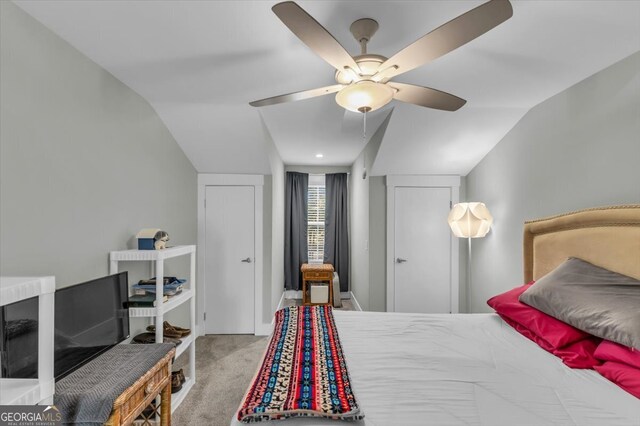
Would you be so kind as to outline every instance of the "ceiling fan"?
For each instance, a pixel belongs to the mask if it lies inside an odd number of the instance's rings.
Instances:
[[[302,41],[317,54],[336,69],[335,78],[337,84],[325,87],[287,94],[250,102],[251,106],[258,107],[305,99],[335,93],[337,103],[347,110],[364,113],[375,110],[387,104],[393,99],[425,107],[449,111],[455,111],[464,105],[467,101],[456,96],[431,88],[391,81],[393,77],[409,71],[448,53],[485,33],[510,18],[513,13],[509,0],[491,0],[461,15],[430,32],[391,57],[367,53],[367,44],[378,28],[378,23],[371,18],[360,19],[352,23],[350,31],[361,46],[361,55],[352,57],[336,39],[310,15],[293,1],[280,2],[271,8],[281,21]]]

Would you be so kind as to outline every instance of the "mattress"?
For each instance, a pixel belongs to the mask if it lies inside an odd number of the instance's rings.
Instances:
[[[640,426],[640,400],[627,393],[594,371],[569,369],[559,360],[516,332],[495,314],[442,315],[333,311],[345,354],[354,392],[366,418],[353,424],[370,426],[451,425],[537,425],[614,425]],[[269,424],[306,426],[336,424],[331,420],[296,418],[283,421],[265,422]],[[232,426],[241,424],[233,418]]]

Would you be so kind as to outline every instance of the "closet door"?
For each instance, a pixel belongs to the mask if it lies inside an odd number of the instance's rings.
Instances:
[[[394,312],[435,313],[451,313],[451,234],[447,221],[451,199],[451,188],[431,187],[395,187],[395,212],[394,289]]]
[[[254,186],[206,186],[205,224],[206,231],[205,276],[205,310],[206,314],[205,329],[206,334],[254,334],[254,296],[255,265],[254,250]]]

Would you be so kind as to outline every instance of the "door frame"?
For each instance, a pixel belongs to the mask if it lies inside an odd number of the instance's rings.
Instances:
[[[254,335],[268,334],[270,330],[270,324],[262,324],[263,286],[263,196],[264,175],[220,174],[198,174],[197,183],[198,200],[197,217],[197,228],[198,256],[197,272],[199,277],[197,284],[196,318],[197,330],[197,335],[204,335],[205,329],[204,319],[206,295],[206,275],[205,271],[206,253],[206,218],[205,214],[206,186],[254,186],[254,192],[254,281]]]
[[[429,187],[448,188],[451,192],[451,201],[452,205],[459,202],[460,177],[451,175],[387,175],[386,179],[387,195],[387,258],[386,271],[387,275],[386,284],[386,312],[395,312],[395,191],[396,187]],[[450,313],[459,313],[459,239],[450,233],[451,245],[450,298]],[[445,221],[442,226],[448,226]]]

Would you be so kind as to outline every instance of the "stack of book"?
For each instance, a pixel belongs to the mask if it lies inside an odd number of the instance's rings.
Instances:
[[[154,283],[154,285],[136,284],[132,286],[134,296],[135,295],[142,295],[151,294],[155,295],[156,291],[156,287]],[[183,284],[178,284],[174,285],[172,284],[163,286],[163,295],[168,296],[173,296],[180,293],[183,289]]]
[[[157,302],[156,297],[156,282],[155,277],[147,280],[142,280],[132,286],[132,295],[129,296],[128,307],[132,308],[137,307],[155,307]],[[184,287],[185,279],[179,279],[175,277],[164,277],[163,284],[163,303],[167,301],[171,297],[181,293]]]
[[[128,308],[138,308],[155,307],[157,302],[155,294],[135,295],[135,294],[131,296],[130,295],[127,304]],[[168,296],[164,295],[163,298],[163,303],[168,300]]]

